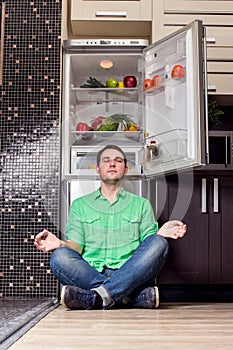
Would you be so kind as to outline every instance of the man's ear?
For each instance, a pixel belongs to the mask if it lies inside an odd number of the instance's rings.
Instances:
[[[125,175],[127,173],[129,169],[127,165],[125,168]]]
[[[96,173],[99,174],[99,168],[100,167],[96,166]]]

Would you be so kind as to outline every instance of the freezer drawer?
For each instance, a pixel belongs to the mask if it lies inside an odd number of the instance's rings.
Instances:
[[[101,147],[95,147],[91,149],[77,146],[73,146],[71,150],[71,174],[76,175],[83,177],[91,177],[96,176],[96,162],[97,152],[105,145],[101,145]],[[136,149],[136,148],[131,149],[128,147],[126,148],[122,147],[122,148],[126,155],[127,159],[128,172],[129,176],[138,175],[142,175],[142,168],[139,161],[139,157],[141,153],[141,148]]]

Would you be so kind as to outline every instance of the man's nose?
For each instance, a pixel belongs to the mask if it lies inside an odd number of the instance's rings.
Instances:
[[[115,167],[116,165],[116,161],[113,159],[110,160],[110,165],[111,167]]]

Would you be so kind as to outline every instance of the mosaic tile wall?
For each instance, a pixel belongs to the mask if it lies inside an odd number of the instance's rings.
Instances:
[[[34,236],[43,229],[47,228],[58,235],[59,161],[59,140],[60,86],[61,16],[62,0],[5,0],[4,49],[2,84],[0,88],[0,236],[0,297],[51,297],[56,296],[57,283],[50,272],[49,263],[49,254],[38,252],[34,246]]]

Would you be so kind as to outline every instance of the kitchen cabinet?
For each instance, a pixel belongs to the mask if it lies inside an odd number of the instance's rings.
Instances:
[[[232,283],[233,279],[233,259],[232,248],[233,226],[233,219],[232,215],[233,205],[233,180],[232,176],[222,176],[210,177],[210,185],[215,188],[214,192],[210,195],[209,212],[209,250],[210,248],[209,257],[210,261],[209,272],[209,283]]]
[[[168,220],[178,218],[187,224],[188,230],[186,236],[181,240],[174,241],[170,239],[170,254],[167,262],[159,275],[158,282],[161,284],[225,284],[232,283],[233,279],[233,263],[232,248],[233,220],[232,216],[233,176],[215,175],[184,173],[182,174],[169,176],[165,179],[161,178],[157,180],[157,207],[158,219],[161,224]]]
[[[119,1],[106,1],[84,0],[71,0],[71,7],[70,11],[71,15],[71,26],[73,35],[88,37],[108,37],[112,36],[120,38],[125,37],[136,37],[140,38],[143,36],[149,37],[150,35],[152,18],[152,0],[141,0]]]
[[[153,12],[154,16],[152,30],[152,40],[156,39],[156,40],[169,34],[193,20],[198,19],[202,20],[206,29],[207,43],[207,60],[208,82],[208,95],[233,95],[233,88],[231,83],[231,79],[233,71],[233,66],[228,63],[232,61],[232,49],[233,11],[233,1],[227,1],[205,0],[198,1],[186,0],[158,0],[154,1],[153,6],[157,6],[157,11]],[[214,70],[213,69],[213,63],[217,63]]]

